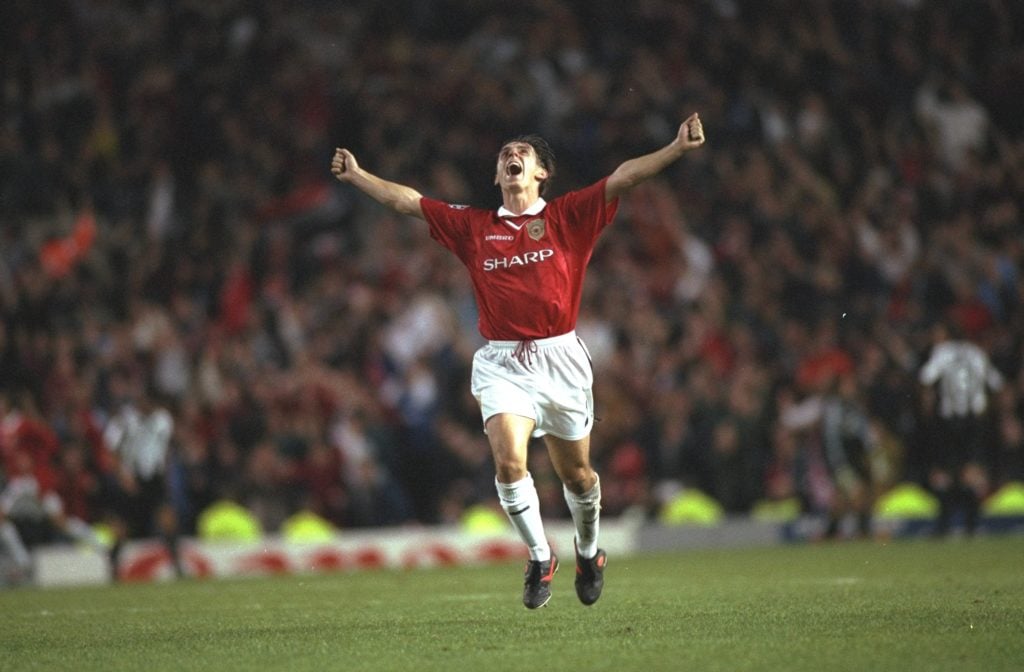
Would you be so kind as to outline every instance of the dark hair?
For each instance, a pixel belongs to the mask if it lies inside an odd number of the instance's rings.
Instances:
[[[524,143],[530,145],[534,150],[539,164],[547,171],[548,177],[541,182],[540,187],[540,194],[544,195],[547,191],[548,186],[556,171],[556,159],[554,151],[546,140],[541,136],[534,134],[525,134],[517,136],[506,141],[502,146],[503,147],[513,143]]]

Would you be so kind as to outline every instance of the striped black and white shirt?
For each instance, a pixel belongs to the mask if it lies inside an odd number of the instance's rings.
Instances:
[[[146,415],[132,406],[125,406],[118,414],[111,419],[105,429],[103,438],[106,446],[118,456],[123,467],[129,470],[138,477],[149,479],[163,473],[174,427],[173,416],[166,410],[158,407]]]
[[[987,409],[989,390],[997,390],[1003,385],[1003,378],[983,349],[972,343],[964,341],[947,341],[936,345],[920,372],[920,382],[928,386],[938,382],[939,412],[943,418],[964,417],[970,415],[982,415]]]

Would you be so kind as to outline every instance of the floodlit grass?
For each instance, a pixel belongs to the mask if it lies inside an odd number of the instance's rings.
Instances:
[[[1024,537],[1004,537],[936,542],[846,543],[610,558],[605,595],[597,605],[586,609],[575,600],[571,559],[555,578],[555,595],[547,608],[530,613],[520,605],[520,565],[221,581],[201,581],[75,589],[0,591],[0,670],[484,670],[644,670],[1024,670]]]

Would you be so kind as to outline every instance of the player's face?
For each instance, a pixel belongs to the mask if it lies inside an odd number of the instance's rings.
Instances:
[[[495,184],[508,189],[525,189],[533,185],[537,185],[548,176],[547,172],[538,162],[536,152],[530,144],[526,143],[513,142],[503,147],[499,153],[496,171]]]

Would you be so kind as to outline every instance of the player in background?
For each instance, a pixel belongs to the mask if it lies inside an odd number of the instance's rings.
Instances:
[[[625,161],[612,174],[587,187],[547,201],[542,197],[555,171],[555,155],[545,140],[532,134],[505,142],[498,153],[494,183],[501,190],[502,204],[496,211],[446,203],[425,197],[413,188],[377,177],[360,166],[351,150],[338,148],[331,162],[332,174],[396,212],[426,220],[431,237],[458,256],[470,273],[479,314],[478,329],[488,342],[474,354],[470,388],[478,402],[496,467],[496,486],[501,505],[530,552],[525,574],[523,602],[531,610],[545,605],[551,597],[550,582],[559,565],[544,533],[537,491],[526,465],[530,437],[543,437],[575,526],[576,592],[583,605],[592,605],[601,596],[606,555],[598,546],[601,492],[599,478],[590,463],[590,436],[593,424],[592,369],[586,348],[575,332],[585,272],[600,232],[613,220],[621,196],[705,142],[701,119],[694,113],[680,125],[676,137],[658,151]]]
[[[831,384],[831,389],[821,401],[821,434],[823,453],[835,490],[830,507],[828,524],[825,533],[826,538],[835,538],[840,534],[843,518],[851,514],[856,517],[857,535],[867,539],[871,533],[871,515],[874,503],[874,481],[870,456],[876,445],[876,432],[864,405],[855,376],[839,375]]]
[[[983,349],[967,339],[958,325],[952,321],[936,325],[933,333],[934,347],[919,373],[920,384],[927,386],[936,385],[938,415],[930,448],[928,480],[941,505],[935,534],[942,537],[949,532],[952,517],[957,508],[963,511],[966,534],[972,535],[976,528],[981,502],[989,486],[988,470],[992,459],[989,393],[999,390],[1005,381]]]
[[[179,554],[179,537],[175,512],[168,502],[166,480],[167,464],[174,432],[173,414],[158,403],[156,391],[137,389],[142,385],[129,383],[132,392],[104,428],[103,441],[118,466],[116,483],[112,484],[110,496],[114,503],[114,543],[111,553],[112,579],[117,580],[119,574],[120,558],[125,542],[131,538],[146,538],[155,534],[159,535],[167,551],[176,575],[181,578],[184,574]]]

